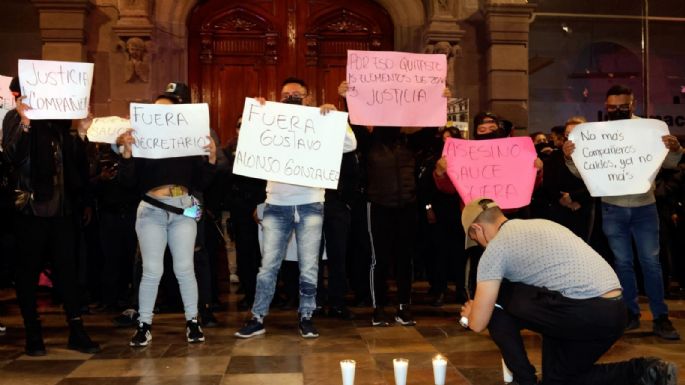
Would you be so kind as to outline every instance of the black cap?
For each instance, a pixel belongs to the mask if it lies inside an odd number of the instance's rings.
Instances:
[[[15,77],[13,77],[10,83],[9,88],[12,93],[16,93],[20,95],[21,95],[21,90],[20,86],[19,79],[16,75]]]
[[[187,104],[191,102],[190,92],[189,88],[185,83],[177,82],[172,82],[167,85],[164,93],[163,93],[157,98],[166,98],[170,100],[176,104]]]

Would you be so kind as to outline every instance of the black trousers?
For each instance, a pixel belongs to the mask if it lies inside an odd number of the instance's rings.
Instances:
[[[600,365],[594,365],[597,360],[622,336],[626,321],[626,308],[624,302],[620,297],[616,299],[593,298],[580,300],[567,298],[558,293],[546,289],[513,282],[502,281],[498,303],[503,309],[496,308],[487,329],[501,351],[505,362],[514,375],[514,380],[521,384],[530,384],[535,382],[535,371],[528,360],[520,333],[521,329],[527,329],[542,334],[542,368],[544,385],[569,384],[629,384],[635,378],[636,370],[630,362]]]
[[[137,244],[137,236],[135,231],[136,206],[118,211],[102,210],[99,213],[100,238],[104,260],[103,267],[100,277],[102,296],[102,302],[107,305],[116,305],[118,301],[127,299],[128,289],[132,282],[134,262]]]
[[[41,259],[43,255],[51,255],[53,259],[53,268],[59,283],[56,287],[63,300],[66,314],[69,319],[80,317],[79,300],[79,291],[77,287],[76,270],[75,233],[76,225],[73,216],[45,218],[23,215],[16,215],[15,222],[18,258],[15,262],[15,273],[17,298],[23,319],[25,324],[34,323],[38,318],[36,296],[38,279],[42,266]]]
[[[246,299],[250,302],[254,299],[256,284],[256,278],[261,262],[261,254],[258,239],[258,225],[254,220],[252,215],[255,208],[253,205],[244,204],[241,202],[231,206],[231,217],[230,219],[235,236],[237,274]]]
[[[319,268],[319,277],[318,292],[323,292],[327,295],[328,303],[331,306],[340,307],[345,305],[345,297],[347,290],[346,258],[348,241],[351,222],[351,216],[350,209],[345,202],[334,196],[326,197],[324,205],[323,240],[322,244],[325,246],[327,258],[326,264],[328,275],[328,285],[324,292],[323,278],[323,269]],[[320,259],[320,266],[323,266],[323,261]]]
[[[373,203],[369,203],[368,212],[368,218],[369,232],[371,240],[372,258],[369,272],[372,302],[373,308],[387,305],[388,278],[391,267],[394,264],[397,287],[397,300],[399,304],[409,304],[411,295],[412,273],[412,259],[415,252],[415,235],[417,219],[416,204],[411,204],[401,207],[386,207]]]

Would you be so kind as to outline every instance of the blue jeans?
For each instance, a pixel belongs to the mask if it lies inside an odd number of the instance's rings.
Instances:
[[[664,301],[664,291],[662,271],[659,259],[659,220],[656,205],[652,204],[638,207],[622,207],[602,202],[603,229],[615,258],[614,267],[623,289],[623,296],[629,311],[633,314],[639,315],[640,311],[637,299],[637,286],[633,263],[634,257],[632,245],[632,240],[634,239],[644,279],[645,290],[649,300],[650,310],[655,318],[668,313],[668,308]]]
[[[257,276],[255,298],[252,310],[253,315],[257,317],[263,317],[267,315],[275,290],[278,272],[285,257],[288,241],[292,232],[295,231],[299,268],[300,272],[299,285],[300,294],[299,311],[301,317],[311,317],[316,307],[317,280],[318,270],[318,258],[321,245],[323,218],[323,203],[312,203],[298,206],[282,206],[266,204],[264,210],[262,222],[263,230],[263,242],[262,263]]]
[[[141,201],[137,211],[136,228],[142,257],[143,267],[142,279],[139,288],[139,305],[140,321],[152,324],[153,309],[156,301],[159,283],[164,269],[164,255],[167,243],[171,252],[173,260],[173,269],[179,284],[181,296],[184,304],[184,310],[186,321],[198,316],[198,289],[194,269],[194,249],[197,227],[194,219],[181,215],[175,214]],[[169,205],[185,208],[192,205],[191,198],[186,195],[177,197],[154,198]]]

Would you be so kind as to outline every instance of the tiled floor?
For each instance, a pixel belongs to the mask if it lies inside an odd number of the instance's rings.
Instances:
[[[413,309],[418,323],[416,327],[373,328],[369,326],[370,308],[356,308],[357,320],[341,321],[320,317],[315,320],[322,337],[312,340],[303,340],[297,332],[295,311],[274,311],[266,320],[267,334],[248,340],[235,339],[233,333],[246,315],[235,310],[236,295],[228,295],[229,311],[217,313],[222,325],[218,328],[206,329],[207,343],[191,346],[184,342],[184,322],[181,314],[160,314],[155,319],[151,346],[141,349],[129,348],[128,342],[133,330],[113,328],[110,315],[88,315],[85,322],[93,337],[103,345],[103,352],[93,355],[85,355],[65,349],[67,337],[62,315],[58,307],[48,306],[42,308],[48,356],[33,358],[23,355],[23,331],[20,317],[11,298],[4,301],[5,313],[0,318],[8,327],[7,333],[0,337],[0,385],[151,385],[155,384],[176,385],[298,385],[341,384],[339,360],[354,359],[357,363],[355,385],[378,384],[394,384],[392,358],[403,357],[409,359],[408,385],[433,384],[431,358],[439,352],[448,358],[447,385],[466,384],[491,385],[502,383],[500,357],[496,347],[487,336],[466,331],[456,324],[457,304],[438,308],[417,304]],[[644,318],[641,330],[626,335],[603,357],[603,361],[620,360],[641,355],[655,355],[676,362],[683,372],[685,365],[685,342],[665,342],[649,334],[651,322]],[[668,301],[675,327],[685,334],[685,301]],[[525,337],[532,362],[540,368],[540,338],[528,332]],[[0,293],[0,298],[8,298],[7,291]],[[685,375],[678,383],[685,384]],[[645,307],[645,318],[650,316]]]

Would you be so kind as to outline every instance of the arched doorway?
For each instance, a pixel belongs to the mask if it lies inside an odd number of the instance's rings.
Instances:
[[[345,77],[346,53],[348,49],[367,50],[392,50],[394,31],[392,20],[386,10],[377,3],[366,0],[326,1],[290,0],[284,1],[268,0],[249,2],[237,0],[210,0],[194,7],[189,18],[189,81],[195,101],[209,102],[212,125],[225,143],[235,137],[235,121],[241,115],[245,96],[262,96],[274,101],[280,90],[280,82],[288,76],[298,76],[307,82],[317,104],[328,103],[340,104],[337,93],[337,86]]]

